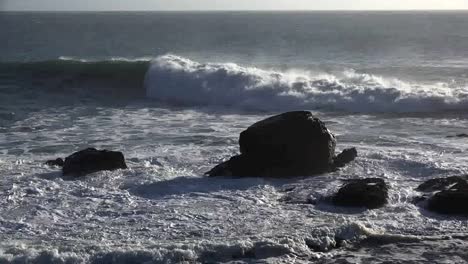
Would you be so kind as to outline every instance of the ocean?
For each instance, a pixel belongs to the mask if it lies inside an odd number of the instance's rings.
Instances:
[[[431,213],[413,202],[420,194],[414,188],[429,178],[468,174],[468,139],[452,136],[468,132],[468,12],[242,12],[4,12],[0,13],[0,248],[0,263],[417,263],[468,263],[468,218]],[[208,178],[203,174],[221,161],[239,152],[238,139],[240,133],[252,124],[269,116],[292,110],[310,110],[337,136],[338,150],[356,146],[360,157],[342,170],[316,176],[285,179],[251,178]],[[64,157],[87,147],[123,151],[130,169],[100,172],[78,179],[63,177],[59,169],[43,165],[46,160]],[[390,185],[388,205],[376,210],[347,209],[333,206],[322,199],[336,192],[346,179],[381,177]]]

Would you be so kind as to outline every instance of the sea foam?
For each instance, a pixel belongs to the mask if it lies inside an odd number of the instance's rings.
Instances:
[[[450,87],[446,84],[421,85],[408,83],[394,79],[388,79],[374,75],[357,73],[351,70],[345,72],[339,76],[327,74],[316,74],[294,71],[283,72],[252,67],[245,67],[232,63],[201,63],[182,57],[174,55],[165,55],[156,58],[152,63],[145,77],[146,94],[150,98],[183,105],[212,106],[223,106],[254,110],[266,110],[319,109],[335,111],[362,112],[426,112],[459,111],[468,109],[468,87]]]

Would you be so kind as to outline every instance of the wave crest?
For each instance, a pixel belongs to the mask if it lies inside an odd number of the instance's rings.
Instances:
[[[432,112],[468,110],[468,87],[451,88],[444,84],[436,84],[427,86],[411,84],[368,74],[360,74],[353,71],[344,72],[341,76],[322,74],[315,75],[307,72],[282,72],[251,67],[244,67],[231,63],[199,63],[186,58],[174,55],[164,55],[155,59],[146,75],[145,80],[146,93],[148,97],[163,101],[186,105],[210,106],[211,105],[232,107],[245,109],[266,110],[321,109],[335,111],[364,112]]]

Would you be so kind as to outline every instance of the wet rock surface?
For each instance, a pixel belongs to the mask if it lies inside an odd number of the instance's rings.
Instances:
[[[104,150],[98,150],[94,148],[89,148],[84,150],[77,152],[66,158],[63,167],[62,171],[64,176],[72,175],[73,176],[83,176],[95,172],[106,170],[126,169],[127,167],[124,156],[121,152],[112,151]]]
[[[452,186],[456,184],[466,184],[468,181],[468,175],[463,175],[465,176],[455,176],[444,178],[437,178],[429,180],[425,182],[418,186],[416,190],[423,192],[443,191]]]
[[[427,200],[427,209],[434,212],[442,214],[468,216],[468,175],[464,175],[462,176],[455,176],[444,178],[438,178],[429,180],[420,185],[416,190],[432,194],[426,195],[427,197],[421,197],[418,201]]]
[[[355,159],[358,155],[356,148],[350,148],[344,150],[334,158],[334,160],[333,164],[335,168],[340,168],[345,166],[349,163],[355,160]]]
[[[239,142],[241,154],[233,157],[227,161],[218,165],[205,174],[209,176],[235,176],[246,177],[250,176],[265,177],[286,177],[314,175],[330,171],[337,167],[342,167],[353,160],[357,155],[356,149],[349,149],[335,157],[336,138],[328,129],[322,121],[307,111],[294,111],[271,117],[256,123],[240,134]]]
[[[347,183],[332,197],[332,203],[338,206],[353,207],[365,207],[369,209],[375,209],[383,206],[387,203],[388,195],[388,187],[383,179],[377,178],[370,178],[366,179],[361,179],[351,180]]]

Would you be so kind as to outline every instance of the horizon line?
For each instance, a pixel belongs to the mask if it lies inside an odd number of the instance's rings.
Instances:
[[[31,10],[27,9],[7,10],[0,10],[0,12],[91,12],[89,13],[98,12],[370,12],[436,12],[447,12],[468,11],[468,8],[464,9],[241,9],[237,10],[233,9],[209,9],[191,10],[173,9],[151,10],[137,10],[139,9],[131,10]]]

